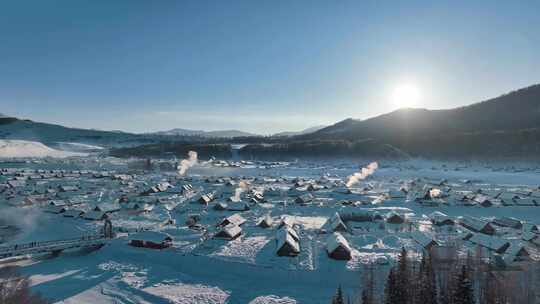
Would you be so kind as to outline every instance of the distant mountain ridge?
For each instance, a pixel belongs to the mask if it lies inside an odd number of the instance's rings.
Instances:
[[[147,145],[147,151],[166,151],[158,147],[161,143],[168,144],[175,143],[174,150],[182,151],[181,144],[224,144],[231,143],[230,138],[237,137],[233,140],[249,144],[242,152],[250,157],[279,155],[310,156],[340,156],[385,155],[441,157],[533,157],[540,158],[540,85],[534,85],[501,96],[467,106],[444,110],[410,109],[402,109],[364,120],[346,119],[335,124],[312,132],[305,130],[298,135],[288,135],[296,132],[283,132],[267,137],[235,130],[211,131],[176,129],[148,134],[136,134],[120,132],[70,128],[57,125],[18,119],[4,115],[0,115],[0,139],[17,139],[39,141],[45,143],[81,143],[109,147],[131,147]]]
[[[324,125],[317,125],[319,126],[314,126],[300,131],[294,132],[296,131],[286,131],[273,134],[272,136],[277,137],[287,137],[301,135],[312,133],[324,128],[328,126]]]
[[[46,144],[51,144],[59,142],[71,142],[102,145],[121,145],[129,143],[134,144],[144,143],[146,138],[134,134],[111,131],[106,131],[86,129],[72,128],[53,124],[37,122],[5,116],[0,117],[0,139],[13,139],[35,141],[42,142]]]
[[[540,85],[533,85],[501,96],[467,106],[444,110],[410,109],[402,109],[365,120],[359,120],[347,119],[308,135],[296,137],[296,140],[342,140],[355,141],[369,139],[374,139],[397,148],[412,155],[427,156],[466,156],[470,155],[497,156],[540,156]]]
[[[307,136],[315,138],[333,138],[354,139],[370,137],[370,138],[389,139],[425,136],[431,137],[468,132],[502,131],[519,130],[533,128],[540,128],[540,85],[534,85],[494,98],[467,106],[445,110],[409,109],[401,109],[369,119],[363,120],[348,119],[322,129]]]
[[[170,136],[196,136],[210,138],[223,138],[244,137],[248,137],[261,136],[256,134],[237,130],[218,130],[214,131],[194,130],[188,129],[176,128],[169,130],[165,131],[161,131],[150,133],[149,134],[161,135]]]

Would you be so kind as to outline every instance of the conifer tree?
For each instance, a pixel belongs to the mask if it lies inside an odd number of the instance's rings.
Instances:
[[[345,304],[344,301],[341,286],[338,286],[338,288],[335,296],[333,297],[332,304]]]
[[[469,271],[467,266],[463,265],[459,274],[457,278],[456,283],[455,289],[452,301],[453,304],[473,304],[475,303],[473,287],[471,282],[469,278]]]
[[[418,286],[417,296],[416,299],[416,303],[427,304],[437,304],[437,288],[435,280],[435,274],[434,274],[432,261],[429,255],[423,254],[421,263],[417,278]]]
[[[409,298],[411,282],[410,277],[408,258],[407,252],[405,248],[403,247],[398,259],[398,267],[396,275],[396,295],[399,300],[401,304],[405,304],[409,303],[411,299]]]
[[[397,304],[401,303],[397,293],[397,280],[396,273],[394,268],[391,268],[389,273],[388,276],[385,288],[385,292],[384,303],[387,304]]]

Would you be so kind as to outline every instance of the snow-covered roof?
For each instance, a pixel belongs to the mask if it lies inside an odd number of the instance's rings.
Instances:
[[[330,253],[334,252],[336,249],[340,247],[344,249],[349,252],[351,252],[351,248],[347,240],[340,233],[336,232],[334,232],[328,236],[326,244],[327,250]]]
[[[236,213],[236,214],[231,215],[222,220],[221,224],[219,225],[227,225],[231,223],[236,225],[239,226],[240,226],[246,222],[246,221],[240,214]]]
[[[339,213],[336,212],[332,217],[328,219],[324,226],[325,226],[326,229],[330,229],[332,231],[340,230],[344,231],[347,230],[347,226],[346,225],[341,218],[339,214]]]
[[[77,209],[69,209],[64,212],[64,216],[67,217],[78,217],[83,214],[84,214],[84,211]]]
[[[50,205],[45,208],[46,213],[47,212],[52,213],[61,213],[65,211],[65,207],[64,206],[60,206]]]
[[[238,226],[234,224],[229,224],[227,225],[222,227],[222,228],[216,235],[217,237],[234,238],[241,234],[242,230],[241,227]]]
[[[287,226],[283,226],[283,227],[277,230],[276,234],[277,246],[278,250],[284,246],[286,244],[287,244],[291,247],[293,252],[298,253],[300,252],[300,246],[298,240],[298,236],[295,231],[291,228]]]
[[[422,248],[426,248],[431,246],[434,245],[438,245],[438,242],[433,239],[433,237],[426,234],[422,232],[414,232],[416,233],[412,233],[411,236],[415,242],[419,244]]]
[[[240,201],[238,202],[232,202],[228,203],[227,210],[234,211],[246,211],[250,209],[250,207],[247,203]]]
[[[475,231],[482,231],[486,228],[490,229],[491,228],[492,228],[489,222],[476,218],[475,218],[468,216],[463,216],[460,220],[460,224],[467,228],[468,228]]]
[[[95,220],[99,220],[104,218],[106,214],[105,212],[101,211],[91,210],[93,211],[86,212],[83,217],[86,219]]]
[[[273,220],[271,216],[270,215],[266,215],[261,219],[260,220],[257,225],[263,227],[268,227],[272,226]]]
[[[475,244],[492,250],[498,252],[496,253],[501,253],[505,252],[507,248],[510,244],[507,240],[497,237],[485,235],[483,234],[475,234],[470,238],[467,240]]]
[[[134,240],[147,241],[152,242],[158,244],[163,242],[167,240],[172,240],[171,236],[168,234],[163,232],[155,231],[143,231],[132,234],[129,235],[129,240]]]
[[[392,199],[406,198],[406,193],[400,190],[390,190],[389,192],[388,190],[387,196]]]
[[[509,217],[500,217],[502,218],[497,218],[492,221],[494,224],[505,227],[509,227],[519,229],[522,227],[522,222],[519,220],[515,218]]]
[[[519,206],[536,206],[536,201],[537,199],[529,197],[525,198],[519,199],[514,200],[515,204]],[[540,202],[540,199],[539,200]]]

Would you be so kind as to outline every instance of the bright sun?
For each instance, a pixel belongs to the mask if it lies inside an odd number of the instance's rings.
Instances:
[[[401,108],[410,108],[418,106],[418,104],[420,97],[420,93],[419,89],[415,86],[410,84],[402,84],[394,89],[392,97],[392,101],[396,107]]]

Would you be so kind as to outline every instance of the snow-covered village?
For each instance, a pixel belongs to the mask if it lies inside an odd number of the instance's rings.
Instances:
[[[141,0],[10,0],[0,2],[0,304],[540,304],[540,0],[505,1],[421,0],[400,1],[302,0],[286,1],[208,0],[145,1]]]
[[[527,164],[513,166],[468,162],[394,161],[369,162],[287,162],[200,160],[194,150],[183,160],[127,160],[97,157],[46,158],[1,162],[1,183],[0,254],[2,266],[15,265],[29,278],[31,288],[48,299],[66,303],[327,303],[338,287],[349,297],[358,297],[366,287],[363,282],[368,274],[383,277],[396,262],[404,249],[412,260],[420,260],[423,254],[430,251],[437,267],[449,267],[451,258],[461,256],[488,267],[489,271],[479,271],[477,275],[489,275],[495,284],[512,285],[511,303],[534,303],[540,296],[532,284],[537,283],[540,239],[540,167]],[[372,284],[373,294],[383,293],[384,284]]]

